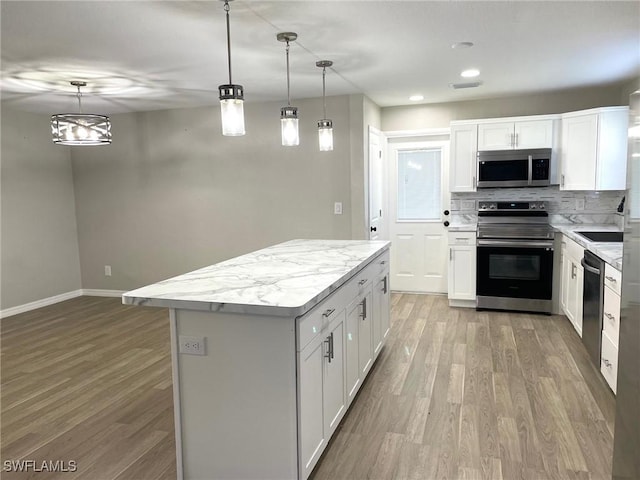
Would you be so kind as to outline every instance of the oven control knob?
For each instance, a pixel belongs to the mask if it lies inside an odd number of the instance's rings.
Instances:
[[[492,209],[496,209],[496,205],[494,204],[490,204],[490,207],[488,208]]]
[[[536,209],[537,207],[538,206],[534,203],[530,205],[531,210],[532,209]]]

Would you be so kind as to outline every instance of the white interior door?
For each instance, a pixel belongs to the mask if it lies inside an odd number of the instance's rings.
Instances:
[[[386,207],[385,206],[385,178],[384,147],[386,140],[383,133],[369,125],[369,160],[368,164],[369,170],[369,206],[368,210],[369,220],[369,240],[386,239],[385,224]]]
[[[389,210],[391,249],[391,289],[399,291],[430,293],[447,293],[447,237],[444,225],[443,211],[449,207],[448,170],[448,142],[439,141],[407,142],[397,141],[389,144],[389,187],[390,206]]]

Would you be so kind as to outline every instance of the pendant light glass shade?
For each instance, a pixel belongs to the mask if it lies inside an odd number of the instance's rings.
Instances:
[[[316,66],[321,67],[323,70],[322,74],[323,92],[323,119],[318,121],[318,129],[319,151],[333,151],[333,135],[332,120],[326,119],[326,93],[325,84],[326,68],[332,66],[333,62],[329,60],[322,60],[317,62],[316,61]]]
[[[238,85],[221,85],[219,88],[220,94],[221,116],[222,130],[224,136],[241,136],[245,134],[243,103],[242,86]]]
[[[52,141],[56,144],[75,146],[87,146],[106,145],[110,144],[112,140],[110,120],[108,116],[93,114],[86,114],[82,113],[81,93],[80,88],[86,86],[86,82],[78,81],[72,81],[70,84],[77,87],[77,96],[80,113],[72,113],[56,114],[52,115],[51,120]]]
[[[318,121],[318,128],[319,150],[322,151],[333,151],[333,136],[332,121],[325,119]]]
[[[281,107],[281,137],[283,146],[295,146],[299,145],[299,136],[298,113],[297,107],[291,106],[290,97],[290,83],[289,60],[289,42],[297,40],[297,34],[293,32],[282,32],[277,34],[277,41],[286,42],[286,62],[287,84],[287,99],[288,103],[286,107]]]
[[[282,146],[295,146],[299,145],[299,137],[298,114],[297,107],[281,107],[281,126]]]
[[[233,84],[232,79],[230,37],[229,0],[223,0],[226,14],[227,50],[228,64],[228,72],[229,82],[219,86],[219,97],[221,108],[221,116],[222,132],[224,136],[240,136],[245,135],[244,116],[243,104],[244,98],[244,91],[242,85]]]

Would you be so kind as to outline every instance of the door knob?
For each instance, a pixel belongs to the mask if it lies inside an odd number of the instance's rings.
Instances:
[[[377,227],[370,227],[370,229],[372,232],[376,232],[377,231]]]
[[[451,213],[450,212],[449,210],[444,210],[444,212],[443,212],[445,216],[447,216]]]
[[[444,224],[445,227],[447,227],[451,224],[450,223],[449,221],[445,221]]]

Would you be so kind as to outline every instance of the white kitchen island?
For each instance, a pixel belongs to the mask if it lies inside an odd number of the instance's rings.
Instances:
[[[382,348],[389,329],[389,241],[293,240],[129,292],[122,296],[124,304],[166,307],[170,310],[178,478],[193,480],[232,479],[307,479]],[[204,344],[204,356],[184,353],[186,343]]]

